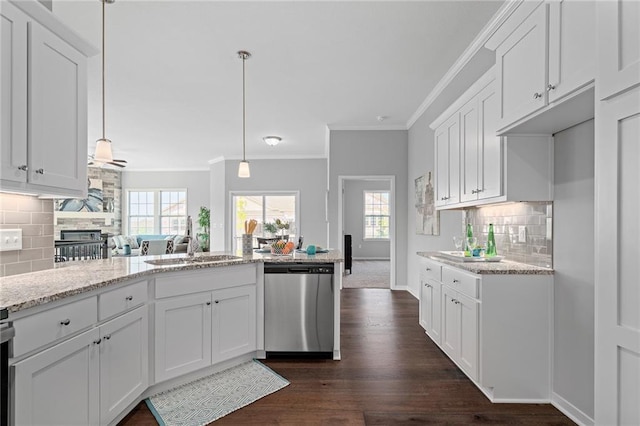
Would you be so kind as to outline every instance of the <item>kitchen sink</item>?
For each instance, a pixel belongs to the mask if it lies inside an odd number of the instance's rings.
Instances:
[[[237,256],[231,255],[227,255],[223,254],[221,255],[214,255],[191,257],[179,257],[173,258],[157,259],[145,260],[145,264],[146,263],[154,265],[163,266],[171,265],[176,266],[203,263],[210,263],[227,261],[232,260],[240,259],[242,258]]]

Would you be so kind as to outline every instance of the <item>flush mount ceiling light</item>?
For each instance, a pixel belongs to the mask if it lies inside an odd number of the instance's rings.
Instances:
[[[264,137],[263,138],[264,142],[270,146],[275,146],[279,144],[282,140],[282,138],[277,136],[266,136]]]
[[[102,4],[102,138],[97,140],[95,152],[92,160],[88,165],[101,165],[108,164],[119,167],[125,167],[126,161],[124,160],[114,160],[112,152],[111,140],[107,139],[105,135],[106,122],[105,101],[105,6],[107,3],[111,4],[115,2],[115,0],[99,0]]]
[[[243,67],[242,68],[242,91],[243,97],[242,101],[243,111],[243,116],[242,120],[243,128],[242,132],[243,154],[243,160],[239,163],[238,174],[238,178],[249,178],[250,176],[249,162],[246,159],[246,128],[245,119],[246,115],[245,76],[245,61],[252,55],[246,51],[238,51],[238,55],[242,60]]]

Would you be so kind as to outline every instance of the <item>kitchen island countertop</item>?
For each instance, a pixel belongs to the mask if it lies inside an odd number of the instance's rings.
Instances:
[[[154,265],[144,262],[150,260],[185,257],[185,255],[137,256],[92,260],[64,262],[56,264],[53,269],[4,277],[0,278],[0,305],[6,308],[12,313],[97,289],[124,282],[131,279],[160,273],[238,265],[252,263],[280,263],[297,262],[328,263],[343,262],[341,250],[331,250],[327,253],[308,255],[299,252],[285,256],[277,256],[266,253],[256,253],[245,256],[238,254],[236,259],[211,262],[196,262],[187,264],[161,265]],[[196,253],[195,258],[219,254],[230,254],[226,252],[212,252],[210,253]]]
[[[431,259],[440,263],[458,268],[475,274],[514,275],[518,274],[525,275],[553,275],[554,269],[536,266],[505,260],[498,262],[458,262],[442,257],[438,251],[430,251],[428,252],[416,252],[419,256]]]

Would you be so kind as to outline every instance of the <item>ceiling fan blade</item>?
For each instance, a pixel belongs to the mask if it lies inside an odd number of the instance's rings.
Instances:
[[[90,166],[95,164],[93,163],[95,162],[92,161],[88,162],[89,167]]]
[[[113,159],[115,160],[111,160],[114,162],[123,163],[127,163],[127,161],[125,160]]]
[[[122,168],[127,167],[123,164],[121,164],[114,162],[109,162],[106,164],[108,164]]]

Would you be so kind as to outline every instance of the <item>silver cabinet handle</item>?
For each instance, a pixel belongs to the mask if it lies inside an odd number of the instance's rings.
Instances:
[[[477,188],[476,193],[480,193],[484,191],[483,189],[478,189]]]
[[[99,345],[101,343],[102,339],[99,338],[99,339],[93,341],[93,344]]]
[[[29,170],[28,169],[28,166],[26,165],[22,165],[18,167],[18,170],[25,171]]]
[[[107,336],[106,334],[103,338],[105,339],[103,340],[109,340],[111,337],[111,335],[109,334]]]
[[[206,302],[206,305],[209,306],[211,305],[211,302]]]
[[[476,194],[477,193],[477,189],[476,191],[475,189],[471,191],[472,194]]]
[[[44,169],[42,168],[38,169],[34,172],[37,174],[42,174],[43,176],[44,172]]]
[[[445,201],[451,198],[449,197],[442,197],[441,200],[443,201]]]
[[[218,304],[219,304],[219,300],[215,300],[215,303]]]
[[[555,90],[556,86],[549,83],[547,87],[547,91],[550,91]]]
[[[536,99],[542,98],[544,96],[540,93],[536,93],[538,92],[534,93],[533,98]]]
[[[133,299],[133,296],[127,296],[125,299],[125,300],[130,301],[134,300]]]
[[[453,283],[458,283],[459,281],[460,280],[454,279],[453,278]]]
[[[431,268],[428,268],[427,266],[426,271],[431,271]]]
[[[426,287],[431,288],[433,287],[429,284],[425,284]]]
[[[61,321],[60,320],[60,325],[67,326],[70,324],[70,319],[65,319]]]

